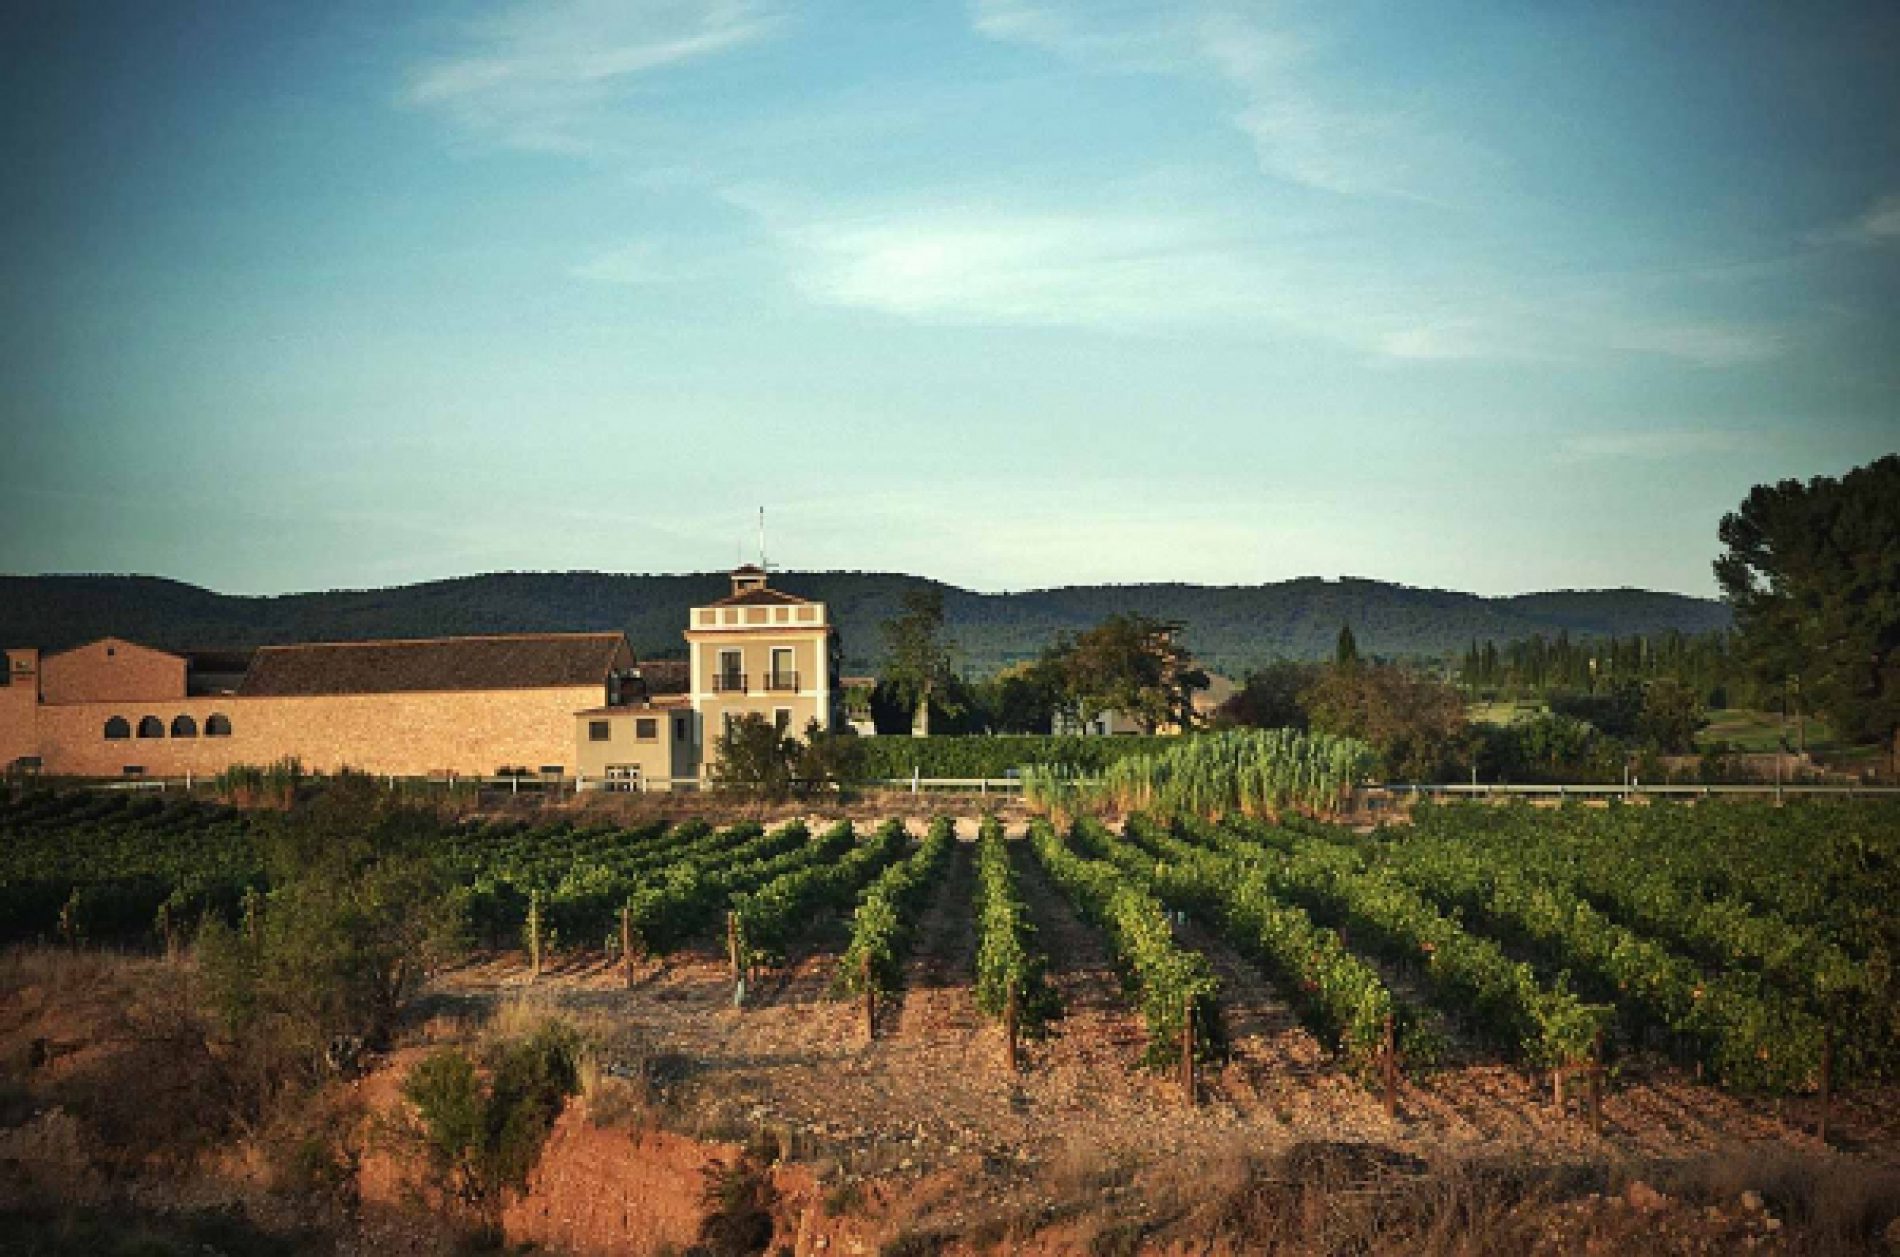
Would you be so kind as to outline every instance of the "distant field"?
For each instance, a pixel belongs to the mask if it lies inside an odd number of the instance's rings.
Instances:
[[[1549,709],[1543,701],[1531,699],[1470,703],[1466,710],[1467,719],[1474,723],[1488,723],[1498,725],[1507,725],[1545,713]]]
[[[1726,742],[1733,748],[1747,751],[1772,752],[1784,731],[1789,748],[1797,747],[1798,723],[1790,717],[1784,725],[1780,712],[1745,709],[1729,709],[1709,713],[1709,725],[1698,734],[1698,746],[1705,749],[1716,741]],[[1835,744],[1833,732],[1824,720],[1810,715],[1806,721],[1806,745],[1810,751],[1831,749]]]

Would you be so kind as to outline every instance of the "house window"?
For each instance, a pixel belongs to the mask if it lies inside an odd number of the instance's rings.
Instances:
[[[794,649],[787,647],[774,647],[771,651],[771,670],[769,680],[769,688],[776,690],[788,690],[795,691],[798,687],[797,675],[794,664],[795,656]]]
[[[232,727],[230,719],[222,713],[214,713],[207,717],[204,727],[204,736],[209,737],[227,737],[232,735]]]
[[[191,716],[181,714],[172,721],[170,733],[173,738],[194,738],[198,736],[198,728],[196,722]]]
[[[142,739],[164,738],[165,734],[165,725],[158,717],[148,715],[140,720],[137,729],[137,736]]]
[[[114,716],[105,723],[104,730],[104,739],[109,740],[125,740],[131,737],[131,727],[125,718]]]
[[[611,740],[611,726],[608,720],[590,720],[588,728],[589,740],[595,742],[604,742]]]
[[[635,732],[636,740],[645,741],[652,741],[658,739],[658,722],[656,718],[638,718],[635,722]]]
[[[714,687],[715,692],[743,693],[747,689],[743,670],[742,653],[739,649],[722,649],[719,653],[719,665]]]

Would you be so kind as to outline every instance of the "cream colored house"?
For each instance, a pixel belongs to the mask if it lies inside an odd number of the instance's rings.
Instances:
[[[696,785],[700,774],[697,719],[685,690],[687,669],[683,662],[647,662],[616,678],[608,705],[575,712],[577,780],[578,789],[629,792],[666,791]]]
[[[747,714],[757,714],[794,735],[801,735],[813,721],[827,731],[842,723],[839,642],[824,605],[769,586],[766,572],[748,564],[732,572],[732,593],[710,605],[692,608],[686,636],[689,652],[691,705],[698,718],[702,772],[709,772],[716,742],[727,723]]]

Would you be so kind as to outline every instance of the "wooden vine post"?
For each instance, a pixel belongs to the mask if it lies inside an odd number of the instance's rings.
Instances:
[[[739,926],[736,912],[728,911],[726,919],[729,960],[735,982],[743,979],[741,964]]]
[[[1592,1059],[1588,1077],[1589,1085],[1588,1096],[1592,1134],[1601,1136],[1602,1132],[1602,1115],[1604,1056],[1604,1031],[1599,1027],[1594,1038]]]
[[[537,980],[541,974],[542,964],[542,925],[541,892],[537,890],[531,892],[527,926],[528,936],[530,971],[530,981]]]
[[[1398,1110],[1398,1060],[1394,1014],[1387,1013],[1383,1020],[1381,1059],[1385,1109],[1388,1119],[1396,1119]]]
[[[1823,1145],[1828,1144],[1830,1119],[1834,1047],[1834,1032],[1831,1022],[1824,1027],[1819,1083],[1819,1095],[1820,1105],[1816,1136]]]
[[[861,954],[860,978],[863,996],[863,1008],[866,1042],[875,1042],[876,1038],[875,1014],[876,1010],[876,993],[872,980],[872,968],[870,955],[868,951]]]
[[[634,986],[634,959],[630,908],[624,904],[619,912],[620,935],[620,945],[626,986],[630,989]]]
[[[1013,978],[1007,983],[1004,1013],[1005,1050],[1006,1067],[1012,1074],[1018,1071],[1018,1024],[1019,1016],[1017,987]]]
[[[1183,1014],[1181,1079],[1184,1095],[1190,1106],[1198,1103],[1198,1091],[1196,1073],[1194,1008],[1192,995],[1184,998]]]

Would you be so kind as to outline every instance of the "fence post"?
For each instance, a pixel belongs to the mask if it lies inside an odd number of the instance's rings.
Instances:
[[[1820,1110],[1817,1128],[1817,1137],[1824,1146],[1828,1143],[1830,1118],[1834,1045],[1834,1031],[1831,1023],[1825,1026],[1820,1067]]]
[[[634,985],[634,970],[630,908],[623,904],[620,910],[620,936],[625,982],[629,989]]]
[[[1194,1007],[1192,995],[1184,998],[1182,1040],[1182,1082],[1185,1099],[1190,1106],[1196,1105],[1198,1101],[1196,1073],[1195,1047]]]
[[[876,1038],[875,1014],[876,1010],[876,993],[872,983],[871,955],[867,951],[861,955],[861,979],[863,990],[863,1006],[866,1038],[867,1042],[875,1042]]]
[[[1006,988],[1006,998],[1004,1014],[1005,1046],[1006,1067],[1013,1075],[1018,1069],[1018,995],[1014,979],[1011,979]]]
[[[1397,1054],[1395,1020],[1393,1014],[1386,1013],[1383,1023],[1382,1068],[1385,1096],[1385,1108],[1388,1119],[1397,1119]]]

